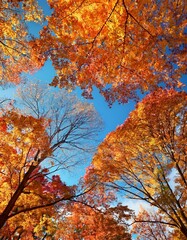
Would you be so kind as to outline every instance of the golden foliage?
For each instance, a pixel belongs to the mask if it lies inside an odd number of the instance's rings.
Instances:
[[[41,22],[43,17],[42,16],[42,12],[36,0],[20,0],[8,1],[0,0],[0,58],[1,62],[0,69],[0,74],[1,84],[8,82],[19,83],[21,78],[21,73],[25,73],[32,72],[42,66],[42,59],[39,60],[38,53],[33,51],[33,50],[29,44],[29,35],[26,24],[27,21]]]
[[[119,190],[124,191],[125,195],[129,197],[141,199],[148,202],[159,209],[161,215],[163,215],[168,225],[172,224],[186,237],[187,221],[186,201],[187,195],[187,180],[186,161],[187,147],[186,143],[187,139],[187,129],[186,125],[187,121],[187,96],[185,92],[177,92],[173,90],[164,90],[160,89],[145,97],[141,102],[137,104],[136,108],[130,115],[126,121],[114,131],[110,133],[99,147],[97,152],[93,159],[94,169],[90,175],[96,174],[98,181],[107,182]]]
[[[166,1],[140,1],[108,0],[104,2],[92,0],[66,1],[57,1],[47,0],[54,11],[48,18],[48,28],[41,32],[41,37],[45,39],[46,44],[42,40],[42,46],[50,43],[49,54],[58,75],[54,79],[52,85],[56,86],[72,88],[79,86],[83,89],[83,95],[86,97],[91,97],[92,87],[96,86],[105,97],[107,101],[111,104],[116,100],[123,103],[128,101],[128,99],[136,97],[136,90],[140,89],[142,92],[155,89],[159,83],[163,82],[168,86],[181,85],[180,80],[181,74],[185,73],[186,69],[185,64],[185,48],[186,38],[185,34],[186,18],[186,6],[185,1]]]

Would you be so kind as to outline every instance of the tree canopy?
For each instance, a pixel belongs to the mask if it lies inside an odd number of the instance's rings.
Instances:
[[[105,97],[107,101],[111,104],[116,100],[122,103],[126,102],[131,98],[137,98],[137,90],[141,90],[142,92],[154,90],[160,83],[164,83],[166,86],[181,87],[180,76],[186,72],[186,6],[185,1],[138,1],[110,0],[104,2],[92,0],[66,1],[59,1],[47,0],[52,11],[51,15],[44,17],[47,21],[40,32],[40,37],[36,39],[30,36],[26,29],[27,21],[41,21],[41,12],[36,0],[28,1],[2,1],[1,7],[2,24],[6,29],[1,31],[1,41],[0,42],[2,51],[1,55],[2,63],[1,72],[8,73],[1,76],[6,81],[18,82],[20,73],[30,71],[34,68],[40,68],[48,58],[51,60],[56,71],[56,75],[52,82],[52,85],[71,89],[80,86],[83,90],[83,96],[90,98],[93,86],[96,86]],[[9,66],[14,66],[14,75],[10,73]]]
[[[180,79],[186,75],[186,39],[187,31],[186,24],[187,6],[185,0],[108,0],[104,2],[100,0],[0,0],[0,85],[8,87],[10,83],[17,85],[17,96],[11,100],[5,97],[0,100],[0,239],[84,239],[88,240],[97,239],[125,239],[130,240],[133,233],[137,235],[137,239],[187,239],[187,209],[186,205],[187,193],[187,97],[184,82]],[[107,135],[96,151],[96,137],[102,126],[102,121],[92,105],[86,101],[91,98],[95,86],[111,108],[116,100],[121,105],[132,99],[139,102],[124,123]],[[29,76],[41,69],[48,61],[52,64],[55,75],[50,81],[50,86],[37,83]],[[72,168],[75,176],[79,170],[84,168],[93,153],[93,158],[84,175],[76,185],[71,186],[64,181],[64,172]],[[125,205],[125,198],[146,202],[150,208],[142,208],[137,215]],[[71,91],[78,87],[81,88],[85,101],[80,101]],[[31,33],[32,24],[37,24],[38,32]],[[50,8],[46,12],[45,3]],[[132,225],[131,233],[127,226]]]
[[[158,222],[162,224],[166,224],[177,231],[182,240],[186,238],[187,234],[187,210],[186,206],[187,172],[186,165],[187,147],[186,143],[187,131],[187,96],[185,92],[177,92],[173,90],[166,90],[160,89],[147,96],[137,104],[136,108],[130,115],[126,121],[114,131],[110,133],[100,145],[96,154],[93,159],[93,168],[90,174],[94,176],[88,178],[95,181],[100,181],[124,193],[129,198],[147,202],[156,209],[162,218]],[[138,217],[138,222],[145,221],[145,216]],[[152,222],[148,218],[147,222]]]
[[[90,98],[93,86],[96,86],[105,97],[107,101],[111,104],[116,100],[123,103],[128,101],[128,99],[137,97],[137,90],[146,91],[154,90],[161,83],[165,83],[166,86],[180,86],[180,76],[186,72],[186,35],[185,31],[186,21],[186,6],[185,1],[136,1],[112,0],[103,2],[94,0],[64,1],[49,1],[50,6],[53,10],[52,15],[48,17],[48,24],[41,32],[41,40],[38,40],[38,47],[42,46],[41,55],[43,50],[48,53],[55,69],[57,74],[52,83],[53,86],[70,87],[80,86],[83,90],[83,95]]]
[[[0,142],[1,146],[0,157],[1,169],[0,173],[1,189],[1,200],[0,207],[1,211],[0,220],[0,236],[10,237],[19,233],[22,238],[25,236],[32,236],[35,226],[39,224],[41,219],[45,215],[51,218],[54,214],[58,212],[58,206],[60,209],[61,202],[70,200],[81,194],[74,186],[67,186],[61,179],[59,175],[69,167],[78,164],[81,158],[75,158],[76,154],[82,154],[91,150],[87,142],[97,137],[93,137],[97,132],[100,124],[99,119],[93,107],[87,103],[82,103],[74,96],[69,94],[63,90],[59,96],[56,92],[54,101],[49,104],[50,98],[45,97],[49,93],[46,87],[42,88],[33,84],[28,87],[28,91],[24,90],[25,96],[20,94],[27,108],[20,110],[16,109],[12,103],[1,108],[1,138]],[[25,109],[26,114],[22,113]],[[57,204],[55,208],[52,205]]]

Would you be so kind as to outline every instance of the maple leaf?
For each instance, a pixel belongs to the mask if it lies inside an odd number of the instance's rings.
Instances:
[[[28,32],[27,25],[26,25],[28,21],[41,22],[43,17],[42,16],[42,12],[36,0],[17,0],[11,1],[8,0],[4,1],[0,1],[0,14],[1,18],[0,25],[0,57],[1,61],[0,68],[0,85],[4,84],[8,82],[12,82],[16,84],[20,82],[22,73],[30,73],[34,71],[42,66],[42,60],[39,56],[30,45],[29,37],[30,35]]]
[[[91,152],[93,141],[100,126],[100,120],[93,106],[84,102],[80,102],[74,95],[70,94],[66,91],[61,91],[49,94],[49,90],[45,85],[41,86],[32,83],[31,85],[24,85],[19,92],[22,101],[17,102],[21,110],[17,108],[11,103],[11,107],[3,106],[0,110],[0,136],[0,180],[1,184],[0,195],[1,200],[0,207],[0,237],[5,238],[20,236],[21,239],[33,239],[33,237],[41,237],[54,235],[57,229],[54,220],[60,221],[59,209],[65,208],[68,201],[72,201],[84,193],[77,190],[76,186],[69,186],[60,179],[64,170],[77,166],[82,159],[78,156],[84,157]],[[87,145],[90,140],[91,144]]]
[[[85,97],[90,98],[93,86],[97,87],[110,105],[116,100],[122,103],[126,102],[132,98],[137,98],[137,90],[141,90],[142,92],[153,91],[162,83],[166,86],[181,86],[180,77],[186,73],[185,59],[186,43],[185,29],[186,21],[186,10],[185,1],[176,2],[136,1],[126,0],[128,1],[108,0],[103,4],[99,1],[91,0],[65,1],[55,1],[49,0],[48,2],[53,10],[52,15],[48,17],[48,26],[41,33],[42,39],[45,39],[46,44],[41,41],[41,45],[48,54],[52,62],[57,74],[53,80],[52,85],[71,89],[80,86]]]
[[[152,206],[156,207],[168,226],[175,229],[175,231],[179,232],[183,238],[187,236],[187,223],[185,202],[186,202],[187,177],[186,166],[186,129],[187,114],[186,110],[187,104],[187,94],[184,92],[177,92],[173,89],[169,90],[160,89],[145,97],[142,101],[138,103],[135,110],[131,112],[127,120],[114,131],[107,135],[104,141],[100,145],[97,152],[94,157],[92,163],[93,167],[88,173],[86,177],[88,182],[94,179],[98,182],[103,182],[115,189],[124,192],[125,196],[135,199],[140,199],[150,203]]]

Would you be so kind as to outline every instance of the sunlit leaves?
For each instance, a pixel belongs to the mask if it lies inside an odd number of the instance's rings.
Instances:
[[[0,55],[1,62],[0,69],[0,84],[8,82],[19,83],[21,78],[20,76],[22,72],[23,73],[32,72],[42,66],[42,64],[37,58],[38,53],[33,51],[33,50],[29,44],[29,35],[27,27],[26,22],[30,21],[41,22],[42,18],[42,12],[38,5],[37,0],[27,0],[3,1],[1,0],[0,3]]]
[[[120,223],[115,215],[115,211],[112,211],[112,208],[102,212],[91,207],[79,203],[75,203],[70,210],[70,211],[64,219],[64,221],[60,222],[58,228],[57,232],[57,236],[62,236],[68,240],[82,238],[86,240],[90,240],[99,239],[103,240],[106,239],[110,240],[115,239],[131,239],[130,235],[127,231],[125,224]],[[125,213],[124,215],[125,220],[129,214],[127,207],[124,207],[122,210],[123,214],[126,210],[127,212],[125,217]]]
[[[186,227],[187,221],[186,214],[186,198],[187,194],[186,189],[187,185],[186,156],[186,142],[187,104],[187,100],[186,93],[182,92],[177,92],[173,90],[164,90],[160,89],[145,97],[142,102],[138,103],[136,109],[132,112],[127,120],[113,132],[110,133],[99,147],[98,152],[93,159],[93,163],[94,167],[90,173],[92,175],[97,174],[97,181],[107,182],[117,189],[124,191],[125,195],[131,198],[140,199],[148,202],[159,209],[160,213],[164,216],[166,223],[172,227],[175,226],[182,235],[186,236]]]
[[[115,239],[131,239],[126,222],[128,220],[133,216],[133,211],[127,208],[127,206],[123,206],[119,204],[115,207],[111,207],[111,205],[115,200],[114,196],[113,191],[109,191],[102,185],[96,185],[89,189],[88,192],[81,196],[73,203],[64,210],[63,215],[63,221],[59,222],[57,228],[57,237],[63,236],[65,240],[66,239],[74,239],[83,238],[88,240],[101,239],[103,240],[106,239],[110,240]],[[83,185],[88,186],[83,180]]]
[[[36,39],[31,38],[24,24],[28,21],[43,22],[41,11],[36,0],[23,1],[2,1],[0,10],[2,27],[0,33],[1,60],[0,75],[2,82],[10,81],[15,83],[19,83],[21,73],[32,72],[42,67],[47,59],[50,59],[56,71],[56,75],[52,81],[52,85],[70,89],[80,86],[83,91],[83,95],[88,98],[92,97],[92,89],[95,85],[110,104],[117,100],[122,103],[126,102],[131,98],[137,98],[137,89],[143,92],[153,90],[161,83],[163,83],[168,86],[174,86],[181,87],[180,76],[186,72],[186,58],[185,52],[186,44],[185,28],[186,24],[186,6],[184,1],[178,1],[177,4],[173,1],[133,1],[115,0],[102,2],[93,0],[65,1],[47,1],[52,10],[51,16],[46,16],[47,24],[40,32],[40,37]]]
[[[115,0],[102,2],[93,0],[67,1],[52,1],[48,0],[49,4],[54,11],[52,16],[48,17],[48,34],[42,33],[42,37],[51,42],[51,46],[48,51],[50,57],[57,72],[52,85],[71,88],[79,85],[83,90],[83,95],[90,98],[93,85],[99,88],[101,92],[109,103],[113,103],[116,99],[120,102],[126,102],[130,98],[135,98],[137,88],[142,91],[153,90],[159,83],[163,82],[168,86],[181,85],[179,80],[182,73],[185,73],[185,44],[186,40],[185,33],[185,15],[186,9],[184,1],[181,1],[176,4],[174,1],[163,1],[159,2],[155,1],[123,1]],[[51,31],[52,38],[48,35]]]
[[[93,106],[85,102],[81,102],[73,95],[65,91],[56,91],[52,94],[45,85],[30,84],[26,86],[19,91],[19,95],[23,98],[18,103],[20,110],[15,108],[13,101],[6,104],[6,100],[2,100],[0,123],[1,132],[0,133],[0,180],[1,184],[0,195],[1,199],[0,208],[0,236],[6,238],[17,236],[30,239],[34,237],[41,237],[54,235],[56,230],[56,226],[54,219],[61,222],[59,211],[64,208],[66,202],[75,198],[80,193],[75,186],[68,186],[61,178],[59,174],[71,167],[74,167],[93,151],[93,141],[96,136],[97,131],[101,128],[100,120]]]

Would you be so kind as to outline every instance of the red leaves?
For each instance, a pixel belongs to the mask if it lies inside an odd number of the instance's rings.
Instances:
[[[53,175],[51,181],[46,183],[43,187],[43,191],[47,193],[49,193],[55,196],[55,198],[61,198],[65,197],[63,198],[70,197],[72,194],[72,188],[67,186],[66,184],[62,182],[59,175]]]
[[[6,121],[2,118],[4,117],[0,117],[0,132],[6,132],[7,128],[7,126]]]

